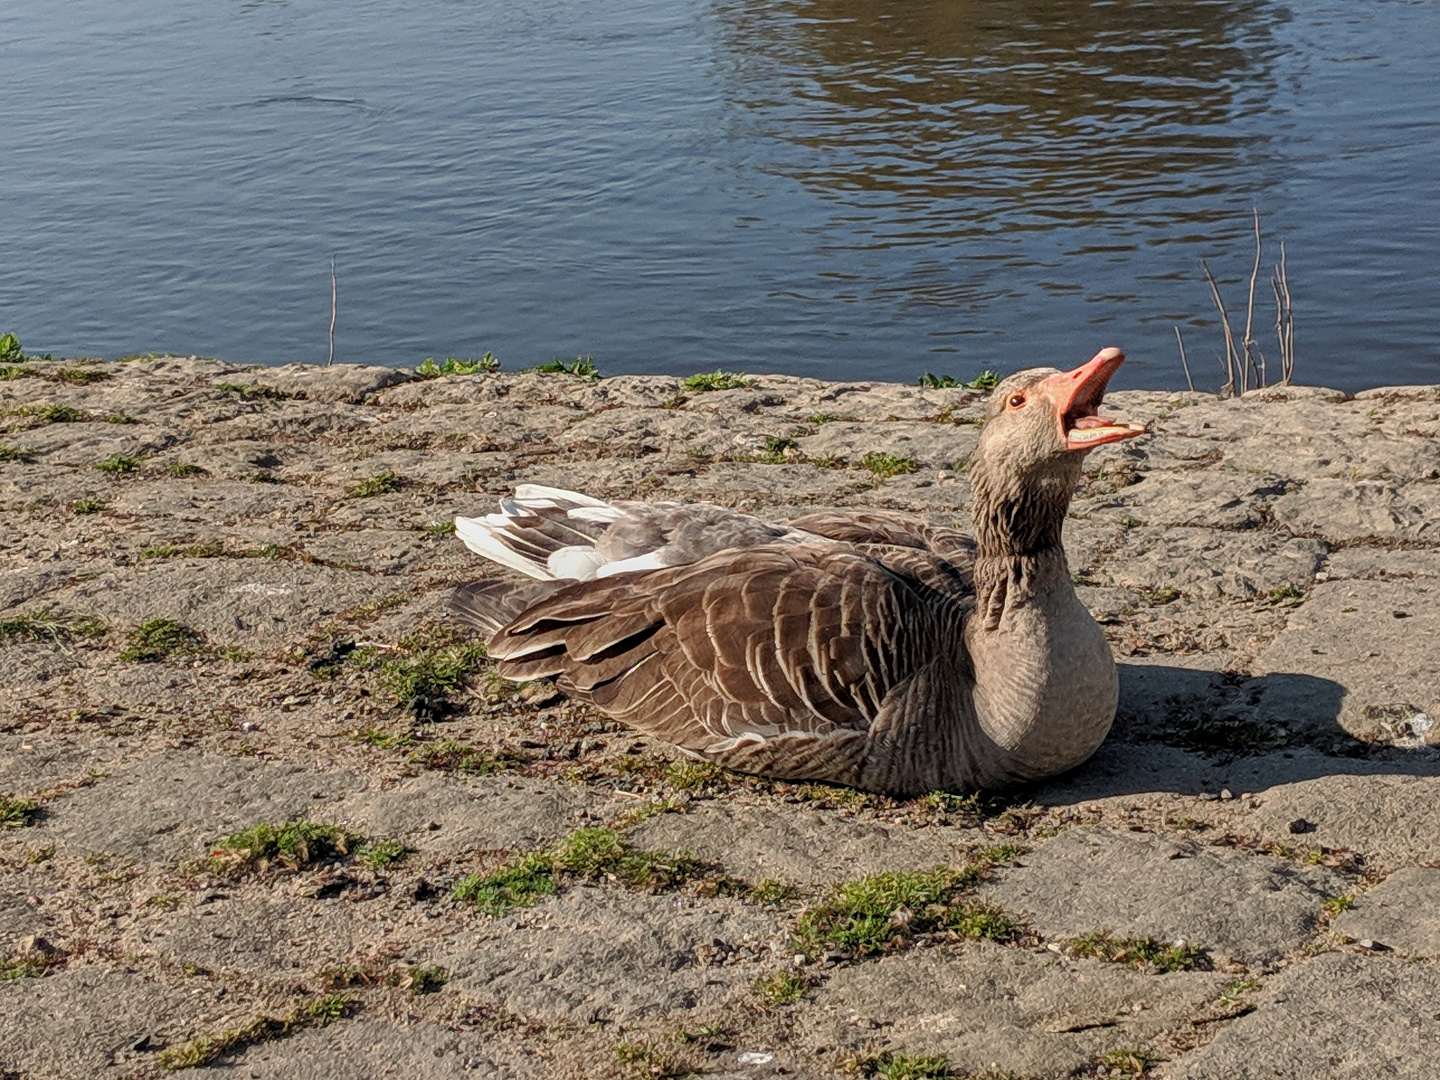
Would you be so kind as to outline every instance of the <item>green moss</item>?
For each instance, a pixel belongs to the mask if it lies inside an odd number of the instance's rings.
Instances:
[[[1289,605],[1297,603],[1305,599],[1304,591],[1290,584],[1285,584],[1270,591],[1267,595],[1268,600],[1273,604],[1282,605]]]
[[[634,848],[617,831],[599,826],[574,831],[545,851],[525,854],[487,875],[470,874],[455,887],[455,899],[474,903],[484,914],[499,915],[514,907],[530,906],[545,896],[553,895],[566,880],[615,880],[633,888],[655,891],[672,890],[691,878],[709,872],[709,868],[688,854],[647,851]]]
[[[811,982],[806,978],[790,971],[783,971],[758,979],[753,986],[758,996],[772,1005],[781,1006],[793,1004],[801,1000],[811,988]]]
[[[203,649],[203,635],[179,623],[163,618],[155,618],[135,627],[126,633],[126,647],[120,654],[120,660],[130,662],[157,662],[198,653]]]
[[[203,1066],[257,1043],[285,1037],[305,1028],[325,1026],[348,1015],[354,1006],[350,999],[340,995],[331,994],[298,1005],[283,1017],[266,1016],[257,1018],[240,1028],[228,1029],[162,1050],[155,1060],[163,1069],[174,1071]]]
[[[70,508],[72,512],[78,515],[86,515],[100,512],[105,508],[105,504],[100,500],[92,498],[82,498],[71,503]]]
[[[915,934],[948,931],[963,937],[1009,942],[1019,936],[1024,924],[997,907],[964,895],[984,876],[984,866],[970,866],[960,869],[939,867],[927,872],[887,872],[836,885],[822,899],[802,915],[796,927],[797,945],[813,953],[835,948],[859,956],[875,955],[903,945]]]
[[[537,366],[530,370],[540,374],[565,374],[590,379],[598,379],[600,374],[590,355],[576,357],[572,360],[566,360],[558,358]]]
[[[878,476],[885,478],[906,474],[915,471],[919,468],[918,462],[909,456],[886,453],[869,452],[860,459],[859,465]]]
[[[1071,956],[1096,958],[1109,963],[1120,963],[1138,970],[1149,970],[1159,973],[1210,968],[1205,948],[1185,943],[1164,943],[1152,938],[1122,938],[1102,930],[1064,942],[1063,947]]]
[[[451,521],[437,521],[428,523],[425,527],[425,532],[436,535],[445,535],[455,533],[456,528],[453,520]]]
[[[86,385],[111,378],[111,372],[90,368],[59,368],[43,376],[49,379],[74,385]]]
[[[387,732],[380,729],[368,729],[353,734],[356,740],[374,748],[386,750],[399,749],[413,745],[415,739],[407,732]]]
[[[18,448],[0,444],[0,462],[13,462],[25,464],[33,463],[35,456],[33,452]]]
[[[433,357],[428,357],[415,368],[415,374],[422,379],[429,379],[442,376],[461,375],[470,375],[500,370],[500,362],[488,350],[483,357],[476,359],[465,359],[449,357],[437,364]]]
[[[718,370],[708,373],[698,373],[686,378],[683,385],[685,389],[694,392],[703,392],[753,388],[756,384],[754,380],[741,374]]]
[[[207,470],[199,466],[189,463],[175,462],[167,466],[165,471],[170,477],[183,478],[208,475]]]
[[[345,493],[348,498],[366,498],[399,491],[409,483],[407,479],[395,473],[387,471],[355,482],[346,487]]]
[[[210,854],[210,870],[234,877],[249,872],[262,873],[272,865],[294,870],[348,854],[361,842],[361,838],[337,826],[303,820],[294,820],[275,824],[262,822],[235,833],[219,842]]]
[[[1351,895],[1341,895],[1329,898],[1324,902],[1323,909],[1328,916],[1333,917],[1351,909],[1355,902],[1355,897]],[[0,820],[3,820],[3,814],[0,814]],[[0,800],[0,805],[3,805],[3,800]]]
[[[113,455],[96,465],[97,470],[116,476],[140,471],[144,459],[138,456],[122,455]]]
[[[29,799],[0,795],[0,828],[18,828],[32,825],[41,813],[39,804]]]

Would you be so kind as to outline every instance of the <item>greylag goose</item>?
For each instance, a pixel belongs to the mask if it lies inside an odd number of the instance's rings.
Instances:
[[[739,771],[792,780],[820,780],[893,795],[996,788],[1056,775],[1086,760],[1108,734],[1118,701],[1117,670],[1104,635],[1074,592],[1062,543],[1062,526],[1087,450],[1143,434],[1146,427],[1101,417],[1096,410],[1124,354],[1108,347],[1075,371],[1035,368],[1008,377],[993,391],[969,475],[973,488],[973,537],[908,514],[874,510],[831,510],[776,524],[714,505],[607,501],[538,485],[520,485],[494,515],[456,519],[457,535],[474,551],[530,577],[532,582],[483,581],[458,588],[451,602],[457,618],[485,630],[502,676],[517,681],[553,676],[568,695],[687,753]]]

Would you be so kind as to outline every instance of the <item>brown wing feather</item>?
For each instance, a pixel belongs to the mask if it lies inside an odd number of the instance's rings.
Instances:
[[[508,678],[555,675],[568,690],[614,717],[678,746],[735,768],[791,778],[815,778],[894,790],[935,780],[934,752],[916,732],[933,732],[967,710],[968,663],[959,634],[968,605],[923,580],[932,575],[947,583],[959,576],[941,557],[907,548],[900,561],[926,573],[900,571],[849,546],[817,542],[720,552],[687,566],[605,578],[562,588],[497,633],[489,645]],[[887,743],[886,777],[866,779],[866,761],[877,736]]]

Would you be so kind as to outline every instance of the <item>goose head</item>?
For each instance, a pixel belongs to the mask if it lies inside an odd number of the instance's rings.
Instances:
[[[988,402],[986,420],[970,468],[976,499],[977,540],[1001,540],[997,553],[1031,554],[1060,543],[1060,527],[1079,478],[1085,453],[1094,448],[1147,433],[1146,425],[1118,421],[1098,413],[1109,380],[1125,359],[1120,348],[1101,349],[1088,363],[1069,371],[1046,368],[1027,369],[1005,378],[993,391]]]

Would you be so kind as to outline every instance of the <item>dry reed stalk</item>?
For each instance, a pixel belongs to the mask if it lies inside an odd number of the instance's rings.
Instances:
[[[1242,344],[1245,365],[1244,388],[1249,390],[1249,374],[1253,369],[1257,374],[1257,388],[1267,385],[1264,355],[1260,352],[1258,366],[1255,361],[1256,344],[1252,335],[1255,303],[1255,293],[1262,256],[1260,221],[1257,207],[1252,207],[1255,242],[1255,257],[1247,297],[1247,316]]]
[[[337,304],[337,284],[335,268],[335,258],[333,255],[330,266],[331,273],[332,295],[331,317],[329,328],[329,349],[326,366],[332,366],[334,353],[334,332],[336,320]]]
[[[1282,385],[1289,385],[1293,374],[1294,362],[1294,338],[1293,313],[1288,282],[1285,245],[1283,240],[1280,245],[1280,259],[1271,282],[1277,305],[1277,313],[1275,327],[1280,350]]]
[[[1222,363],[1228,378],[1220,393],[1222,397],[1231,397],[1235,395],[1236,381],[1236,370],[1240,365],[1239,357],[1236,351],[1233,332],[1218,286],[1206,262],[1202,259],[1202,267],[1212,292],[1212,298],[1221,316],[1225,343],[1225,357]],[[1245,390],[1242,382],[1241,394]]]
[[[1185,375],[1187,380],[1187,384],[1191,393],[1195,390],[1187,360],[1186,353],[1180,328],[1177,323],[1174,327],[1180,354],[1180,358]]]

